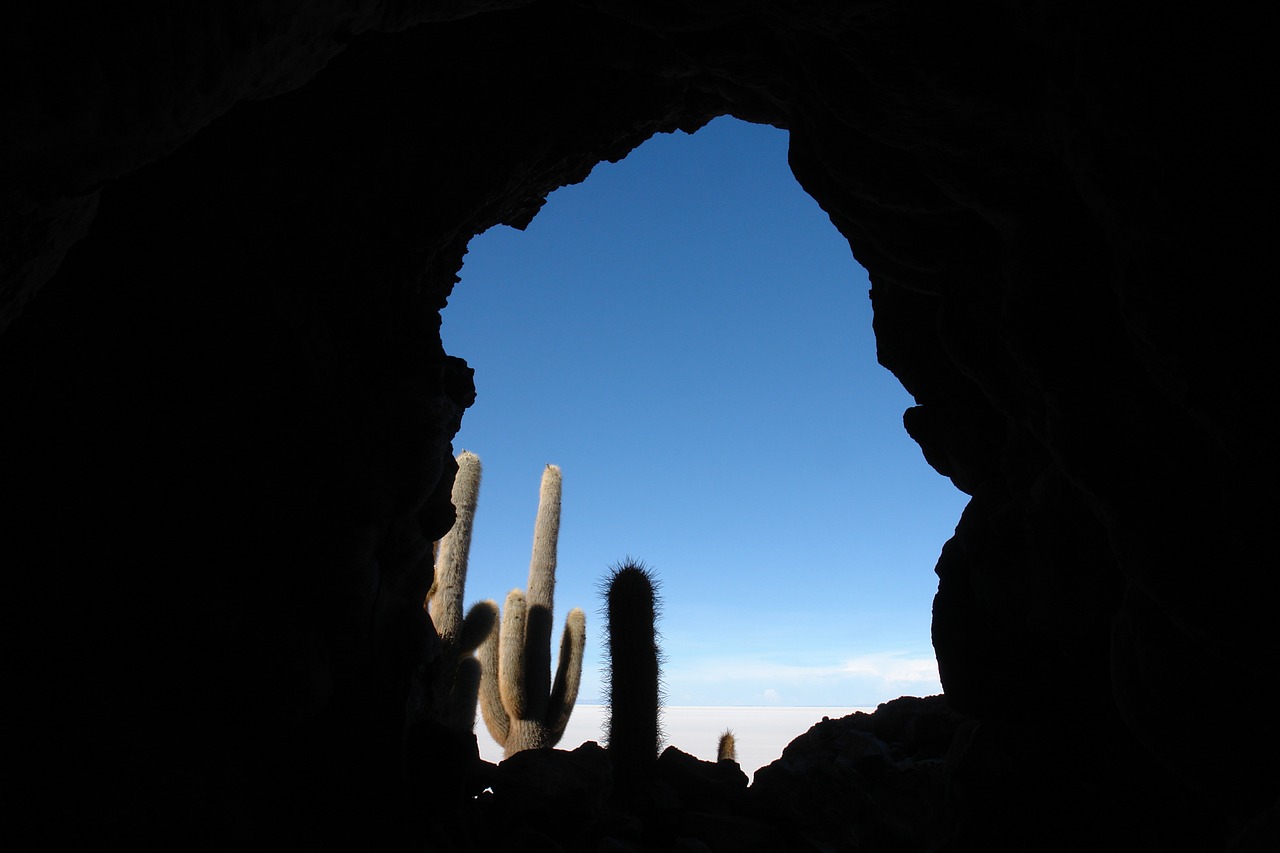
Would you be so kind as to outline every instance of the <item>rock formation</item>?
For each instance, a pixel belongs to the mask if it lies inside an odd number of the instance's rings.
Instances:
[[[1270,543],[1273,428],[1263,415],[1275,336],[1261,299],[1277,277],[1268,228],[1270,27],[1249,11],[1067,2],[503,0],[84,4],[51,0],[0,12],[0,402],[0,551],[12,661],[9,771],[22,780],[11,809],[45,849],[107,838],[172,849],[268,847],[468,849],[482,820],[474,747],[405,723],[410,676],[435,662],[423,598],[431,583],[431,543],[451,527],[452,437],[475,392],[469,367],[440,346],[439,319],[470,237],[495,223],[527,224],[547,194],[664,130],[693,129],[724,113],[789,129],[795,177],[830,215],[871,275],[879,358],[917,399],[904,422],[932,465],[973,497],[939,562],[933,633],[949,708],[969,719],[947,746],[947,850],[1275,850],[1279,739],[1269,694],[1277,667],[1275,558]]]

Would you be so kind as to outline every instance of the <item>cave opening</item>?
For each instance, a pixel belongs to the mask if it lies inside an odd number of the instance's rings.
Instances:
[[[931,469],[902,427],[901,412],[913,402],[894,377],[876,363],[866,272],[852,259],[847,242],[790,173],[786,131],[722,116],[695,134],[658,134],[618,163],[600,163],[584,182],[557,190],[525,231],[499,226],[473,239],[441,325],[444,345],[476,368],[477,399],[453,445],[480,454],[485,466],[467,589],[467,600],[500,599],[509,588],[524,585],[540,470],[548,462],[562,466],[565,480],[556,607],[560,619],[571,606],[588,610],[588,643],[578,710],[564,743],[597,738],[603,660],[597,586],[608,565],[630,555],[652,564],[664,585],[664,678],[668,708],[733,706],[811,709],[774,737],[765,764],[826,709],[870,708],[895,696],[940,693],[929,631],[935,560],[968,498]],[[672,729],[667,741],[695,754],[714,753],[713,735],[689,742]],[[500,751],[478,724],[482,753]]]
[[[1264,178],[1274,170],[1264,121],[1273,52],[1262,14],[1162,15],[1120,4],[379,2],[143,5],[84,15],[60,4],[18,4],[3,35],[19,86],[3,101],[0,334],[0,494],[13,670],[17,834],[62,849],[122,836],[147,847],[360,849],[639,848],[628,833],[643,825],[662,833],[648,848],[780,849],[1277,851],[1276,779],[1257,772],[1280,756],[1267,678],[1275,669],[1272,505],[1258,483],[1274,453],[1271,424],[1256,398],[1273,376],[1274,332],[1259,283],[1273,280]],[[665,581],[669,702],[797,702],[782,674],[863,702],[840,678],[887,623],[925,642],[934,559],[942,577],[933,620],[947,701],[891,704],[865,719],[833,720],[797,745],[798,760],[751,791],[699,785],[674,813],[666,793],[620,813],[604,802],[612,761],[563,776],[476,770],[471,742],[424,725],[413,682],[441,659],[422,608],[432,544],[450,524],[448,459],[457,440],[487,458],[470,598],[497,595],[523,581],[538,468],[553,459],[566,469],[561,610],[585,604],[598,648],[594,579],[626,553],[648,560]],[[596,188],[615,166],[560,194],[525,233],[481,237],[445,322],[449,349],[479,368],[476,407],[471,370],[440,345],[440,314],[470,237],[496,222],[524,224],[545,195],[660,130],[689,129],[722,112],[790,127],[794,171],[873,271],[878,351],[920,402],[901,427],[904,398],[857,333],[867,327],[853,271],[817,295],[801,236],[750,233],[730,216],[778,208],[727,193],[711,222],[740,239],[731,300],[713,286],[717,271],[672,251],[682,237],[706,254],[713,227],[694,225],[602,262],[578,293],[567,274],[534,276],[533,247],[574,193]],[[922,453],[974,498],[939,558],[962,497],[930,533],[894,525],[926,514]],[[625,235],[599,238],[615,250],[671,219],[693,176],[678,180],[656,212],[623,201]],[[483,335],[457,335],[468,298],[498,293],[477,324],[516,349],[490,360]],[[508,235],[520,251],[492,289],[478,277],[489,244]],[[858,429],[880,415],[910,464],[890,467]],[[843,367],[848,358],[900,395],[883,411]],[[584,215],[553,255],[576,262],[596,217]],[[537,440],[529,460],[514,459],[479,430]],[[921,599],[900,619],[879,593],[918,586]],[[743,696],[683,694],[678,676],[702,656],[713,663],[685,683]],[[918,544],[919,558],[892,560],[869,543]],[[784,263],[752,253],[776,242],[800,251]],[[674,744],[705,756],[711,744],[667,729]],[[506,386],[528,392],[512,408],[499,406]],[[560,310],[540,319],[520,295]]]

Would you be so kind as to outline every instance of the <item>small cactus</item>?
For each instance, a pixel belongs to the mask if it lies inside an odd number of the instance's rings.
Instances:
[[[719,737],[717,752],[717,761],[730,761],[737,762],[736,743],[734,734],[731,729],[726,729]]]
[[[488,730],[507,757],[523,750],[555,746],[561,739],[577,698],[585,643],[585,613],[576,607],[567,616],[554,683],[551,678],[551,639],[556,560],[561,502],[561,473],[558,467],[548,464],[542,478],[527,593],[517,589],[509,592],[503,609],[500,628],[488,636],[480,647],[481,674],[480,707]],[[486,602],[494,613],[498,605]]]
[[[457,512],[455,525],[434,547],[436,559],[434,580],[424,603],[443,645],[441,663],[431,688],[433,712],[437,719],[450,728],[469,732],[474,729],[480,676],[480,666],[473,653],[493,630],[497,620],[496,610],[489,601],[473,605],[464,619],[462,610],[469,551],[481,477],[481,460],[474,454],[464,450],[457,458],[458,468],[451,496]]]
[[[658,604],[654,576],[644,565],[628,558],[620,566],[612,567],[606,585],[610,671],[607,676],[609,715],[606,738],[619,790],[625,793],[649,776],[656,759],[661,740],[659,720],[660,696],[660,655],[656,639]]]

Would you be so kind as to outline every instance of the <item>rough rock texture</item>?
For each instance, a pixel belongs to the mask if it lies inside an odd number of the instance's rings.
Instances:
[[[974,720],[949,747],[947,849],[1269,850],[1277,847],[1275,766],[1280,742],[1268,693],[1277,668],[1272,426],[1264,414],[1275,346],[1262,289],[1278,280],[1270,240],[1269,27],[1242,10],[1176,15],[1158,4],[845,0],[722,2],[253,2],[176,4],[145,0],[123,8],[55,1],[5,10],[0,40],[0,432],[5,622],[12,635],[8,694],[18,700],[5,763],[24,781],[13,809],[45,847],[106,838],[178,849],[326,845],[467,849],[477,810],[474,747],[410,725],[411,684],[433,665],[436,642],[420,604],[430,581],[429,542],[450,526],[451,437],[474,393],[470,369],[441,350],[437,323],[469,238],[495,222],[526,223],[548,193],[654,134],[729,114],[790,129],[792,168],[871,272],[880,359],[918,400],[904,421],[932,465],[974,497],[939,560],[933,631],[949,706]]]
[[[879,707],[874,715],[858,713],[838,720],[824,719],[788,746],[780,759],[757,771],[751,788],[753,813],[767,816],[791,838],[802,839],[813,850],[915,851],[936,849],[951,837],[956,818],[949,806],[946,757],[959,727],[973,724],[950,709],[942,696],[925,698],[905,697]]]

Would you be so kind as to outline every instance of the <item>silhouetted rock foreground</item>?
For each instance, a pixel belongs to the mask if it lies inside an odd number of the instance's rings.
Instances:
[[[943,696],[902,699],[881,706],[874,715],[860,713],[836,720],[825,719],[791,744],[780,759],[757,772],[753,785],[735,761],[704,762],[669,745],[655,762],[651,778],[627,796],[618,796],[608,752],[593,741],[570,750],[536,750],[517,754],[481,775],[492,790],[481,795],[474,811],[469,840],[476,849],[517,849],[582,851],[732,851],[931,850],[947,838],[952,821],[946,803],[946,752],[955,731],[966,720],[948,709]]]
[[[554,784],[539,792],[512,764],[478,800],[475,744],[434,727],[420,697],[440,652],[421,604],[431,581],[430,543],[451,527],[452,437],[475,394],[470,367],[442,350],[438,321],[470,237],[496,223],[527,224],[549,192],[660,133],[728,114],[788,129],[792,169],[870,270],[879,358],[917,399],[904,424],[931,464],[973,497],[940,558],[932,628],[948,705],[967,719],[946,745],[950,717],[920,717],[910,738],[825,723],[743,794],[724,773],[668,756],[641,834],[609,827],[616,850],[654,837],[820,849],[1275,851],[1280,728],[1275,725],[1274,425],[1264,404],[1274,386],[1273,239],[1272,28],[1262,12],[1090,2],[504,0],[79,4],[49,0],[0,12],[0,448],[0,551],[9,636],[7,764],[14,840],[43,848],[476,850],[472,833],[544,832],[547,812],[594,820],[598,752],[546,760]],[[915,739],[932,745],[913,765],[892,750]],[[827,594],[857,595],[834,574]],[[760,388],[773,405],[788,389]]]

